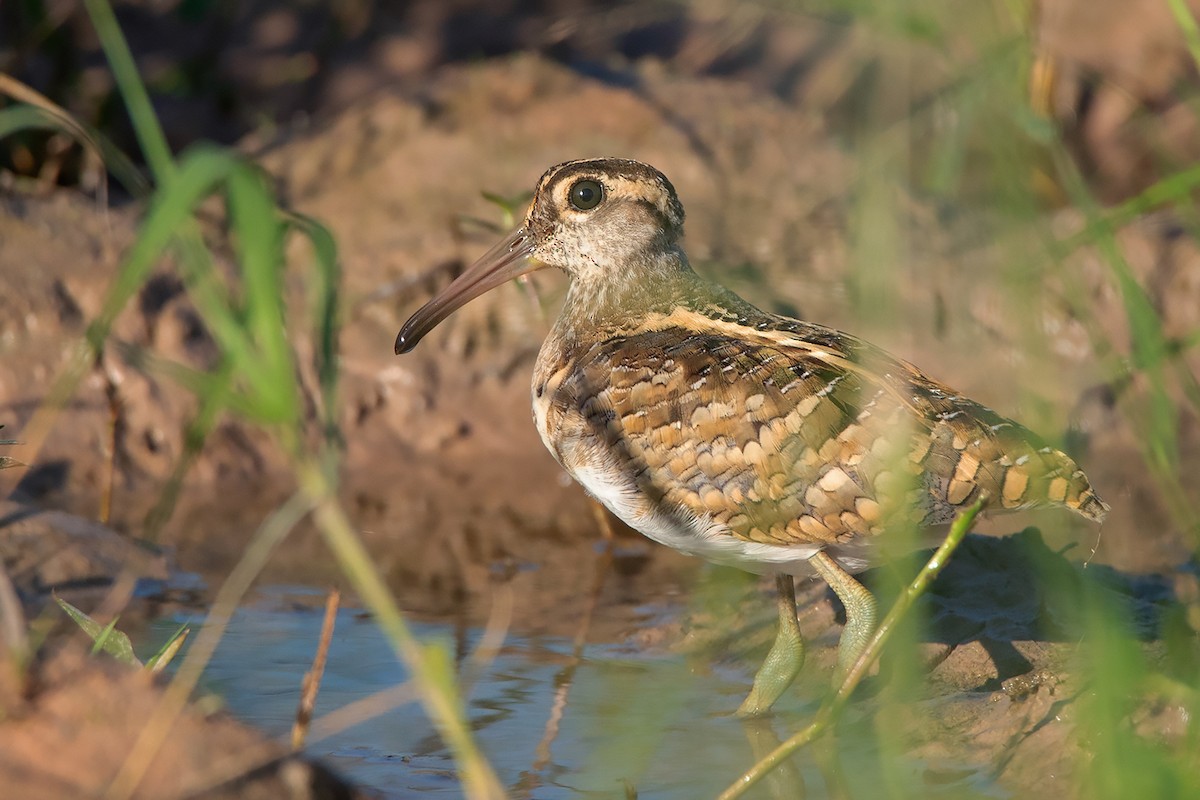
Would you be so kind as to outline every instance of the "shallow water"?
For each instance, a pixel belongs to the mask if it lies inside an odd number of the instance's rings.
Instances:
[[[748,725],[729,716],[748,687],[749,673],[659,651],[647,653],[627,644],[589,644],[577,660],[570,640],[559,637],[509,634],[497,656],[486,665],[470,694],[468,715],[479,742],[513,797],[538,798],[629,797],[673,799],[713,797],[758,758],[810,719],[821,697],[806,697],[803,687],[781,702],[780,715]],[[269,589],[238,611],[206,673],[205,688],[221,697],[231,713],[273,736],[288,737],[295,714],[302,679],[311,664],[323,617],[318,591],[290,587]],[[897,755],[886,759],[874,744],[869,721],[850,714],[834,747],[824,745],[795,759],[748,796],[767,798],[874,797],[884,781],[901,795],[929,797],[1004,796],[972,770],[924,764]],[[308,751],[354,781],[389,797],[461,797],[451,755],[416,704],[410,703],[308,745]],[[315,717],[405,681],[405,673],[373,622],[355,609],[340,610],[315,713]],[[482,631],[420,622],[413,629],[425,641],[442,639],[453,652],[468,653],[478,644]],[[155,637],[162,639],[188,618],[182,615],[155,623]]]

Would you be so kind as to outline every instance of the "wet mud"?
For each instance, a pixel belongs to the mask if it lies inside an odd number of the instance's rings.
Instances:
[[[854,26],[786,16],[777,24],[755,18],[730,42],[714,34],[719,20],[655,21],[685,31],[670,54],[627,49],[611,69],[586,56],[608,46],[583,35],[592,17],[581,13],[555,48],[469,60],[400,35],[371,53],[378,63],[343,65],[310,104],[323,113],[242,143],[266,166],[287,204],[326,223],[338,239],[345,278],[342,339],[343,500],[404,609],[421,619],[481,626],[500,587],[516,596],[513,632],[574,638],[586,619],[588,641],[686,657],[694,670],[749,670],[769,642],[771,614],[766,586],[720,573],[645,540],[610,519],[601,526],[589,501],[544,450],[530,421],[528,373],[564,286],[559,275],[540,276],[533,287],[506,286],[471,304],[403,359],[391,353],[398,323],[495,240],[504,213],[481,194],[519,197],[551,163],[587,155],[627,155],[655,164],[671,178],[687,211],[686,246],[696,267],[763,307],[855,332],[922,366],[928,373],[1068,446],[1114,511],[1101,532],[1057,514],[988,520],[963,548],[923,603],[928,622],[917,634],[928,675],[905,735],[932,785],[974,781],[979,774],[1016,797],[1068,795],[1078,758],[1071,704],[1082,688],[1072,656],[1079,629],[1062,586],[1095,575],[1127,606],[1148,649],[1156,648],[1163,614],[1200,601],[1189,565],[1191,545],[1144,460],[1144,437],[1128,407],[1137,385],[1105,378],[1102,362],[1132,349],[1121,292],[1098,252],[1080,248],[1055,274],[1039,274],[1033,293],[1000,277],[1030,250],[1015,233],[1000,234],[984,198],[952,208],[896,180],[872,181],[877,164],[847,141],[843,120],[872,40]],[[36,615],[53,590],[104,599],[113,587],[159,586],[170,597],[171,573],[195,573],[217,586],[260,520],[294,488],[285,460],[264,434],[236,421],[223,421],[199,453],[169,518],[155,515],[197,405],[189,394],[128,356],[139,348],[206,370],[217,352],[168,264],[117,320],[112,346],[59,416],[46,446],[26,469],[0,470],[0,485],[14,500],[0,509],[0,554],[28,614]],[[106,208],[72,190],[0,194],[0,421],[18,437],[96,312],[142,212],[133,202]],[[97,670],[69,647],[40,663],[30,684],[6,687],[0,771],[34,797],[93,792],[107,784],[157,687],[110,664]],[[1158,213],[1120,229],[1117,244],[1173,339],[1184,339],[1200,326],[1200,251],[1180,221]],[[204,721],[193,710],[169,763],[188,765],[173,786],[219,787],[202,796],[342,796],[345,788],[281,790],[335,780],[261,742],[244,746],[247,761],[224,775],[255,775],[251,783],[221,784],[196,741],[253,736],[229,720]],[[802,626],[814,645],[806,675],[811,697],[833,664],[842,611],[823,586],[801,586]],[[315,532],[301,528],[271,562],[262,584],[337,585],[342,582]],[[1113,166],[1095,175],[1113,197],[1145,184],[1134,155],[1103,156],[1120,137],[1092,127],[1077,142],[1081,154]],[[1179,472],[1186,492],[1200,493],[1200,424],[1185,410],[1178,415]],[[895,249],[873,251],[860,214],[869,191],[886,194]],[[1082,212],[1067,207],[1045,211],[1064,240],[1086,226]],[[103,743],[83,729],[59,742],[66,716],[104,721]],[[90,766],[67,774],[37,755],[66,748]],[[1054,16],[1040,41],[1060,58],[1091,59],[1060,44]],[[1148,712],[1143,724],[1171,736],[1171,709]],[[723,581],[732,583],[707,610],[695,598]],[[871,724],[872,687],[849,725]],[[93,520],[111,492],[113,511],[106,527]],[[873,279],[886,282],[886,304],[871,303]],[[1200,373],[1195,350],[1179,358],[1192,375]],[[917,68],[913,86],[935,79]],[[387,80],[388,64],[410,79]]]

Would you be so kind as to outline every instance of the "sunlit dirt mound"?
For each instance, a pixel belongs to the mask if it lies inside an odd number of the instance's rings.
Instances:
[[[561,275],[539,274],[536,294],[506,286],[469,305],[404,358],[392,355],[393,336],[405,317],[498,237],[506,217],[482,192],[520,199],[547,166],[567,158],[606,153],[650,161],[671,176],[688,213],[685,244],[696,267],[768,309],[802,316],[861,334],[1054,440],[1072,429],[1072,449],[1114,509],[1099,551],[1148,568],[1177,562],[1182,550],[1137,453],[1141,436],[1117,412],[1127,387],[1098,384],[1095,323],[1078,315],[1079,301],[1119,347],[1128,337],[1124,302],[1106,266],[1087,249],[1035,285],[1011,285],[1007,261],[1028,249],[1015,239],[980,240],[987,212],[946,213],[895,186],[900,218],[878,217],[905,247],[876,253],[858,217],[866,172],[831,137],[822,118],[733,82],[674,74],[647,60],[634,86],[615,86],[530,55],[443,70],[419,101],[386,93],[298,134],[265,155],[287,202],[325,221],[339,239],[345,276],[342,398],[345,441],[344,496],[392,583],[428,610],[452,607],[463,597],[487,591],[497,566],[555,596],[570,597],[577,582],[574,543],[599,538],[588,502],[543,449],[530,422],[528,383],[532,360],[563,288]],[[0,401],[13,432],[28,418],[99,304],[136,222],[136,209],[108,210],[61,194],[44,200],[8,195],[0,222],[9,289],[0,299]],[[183,427],[196,411],[195,401],[166,379],[146,374],[113,346],[59,419],[50,443],[22,481],[24,497],[93,514],[101,503],[113,418],[117,415],[115,524],[138,534],[183,446]],[[222,569],[249,531],[292,486],[285,464],[266,436],[228,420],[216,429],[189,474],[179,507],[161,533],[191,569]],[[1168,220],[1151,219],[1123,229],[1118,240],[1173,337],[1195,326],[1195,305],[1185,302],[1200,275],[1195,244]],[[117,322],[118,340],[199,368],[212,368],[216,349],[166,265]],[[314,582],[331,579],[329,559],[312,536],[299,536],[280,555],[274,576]],[[654,548],[636,569],[676,569],[690,563]],[[1184,462],[1195,460],[1196,425],[1187,417],[1180,430]],[[1082,229],[1080,216],[1067,210],[1055,220],[1065,236]],[[1165,535],[1148,548],[1138,531],[1146,519]]]
[[[13,687],[7,673],[0,682],[3,715],[0,721],[0,780],[8,797],[35,798],[93,797],[102,795],[121,771],[163,696],[147,674],[85,653],[82,647],[66,647],[49,654],[29,671],[27,687]],[[222,713],[208,714],[189,708],[155,740],[156,749],[143,762],[146,768],[132,796],[138,798],[282,798],[331,800],[361,796],[325,768],[289,753],[286,749]]]

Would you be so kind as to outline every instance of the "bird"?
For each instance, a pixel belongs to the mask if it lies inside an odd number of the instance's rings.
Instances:
[[[818,324],[767,312],[693,271],[681,244],[685,211],[670,180],[656,168],[636,160],[607,157],[568,161],[549,168],[540,178],[521,224],[412,315],[397,334],[395,353],[406,353],[460,306],[517,276],[552,267],[569,276],[563,307],[536,356],[530,388],[534,421],[542,442],[569,475],[626,525],[655,541],[694,556],[775,578],[778,632],[737,715],[764,716],[799,674],[806,652],[796,613],[795,580],[820,576],[846,608],[834,678],[851,669],[876,629],[877,603],[855,575],[881,559],[881,545],[903,528],[941,536],[958,511],[982,500],[986,513],[1061,506],[1099,523],[1109,511],[1075,461],[1028,430],[860,338]]]

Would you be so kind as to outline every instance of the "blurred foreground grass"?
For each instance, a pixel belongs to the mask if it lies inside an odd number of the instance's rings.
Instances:
[[[1151,547],[1158,537],[1182,535],[1193,559],[1182,571],[1193,571],[1200,542],[1200,479],[1184,471],[1184,431],[1200,419],[1199,329],[1169,336],[1161,310],[1134,272],[1119,233],[1151,212],[1168,219],[1188,237],[1200,239],[1200,166],[1172,161],[1167,153],[1146,168],[1160,176],[1145,189],[1114,205],[1104,205],[1080,168],[1066,128],[1083,122],[1048,119],[1038,71],[1063,68],[1036,45],[1030,27],[1054,3],[994,2],[963,7],[937,2],[871,4],[833,0],[818,6],[852,15],[873,45],[874,83],[859,109],[841,123],[866,160],[857,194],[852,286],[865,309],[889,308],[907,249],[906,232],[879,222],[899,217],[894,188],[900,184],[954,213],[957,206],[984,208],[984,233],[1002,253],[1006,313],[1016,315],[1027,335],[1023,348],[1033,380],[1054,380],[1050,337],[1040,313],[1049,275],[1068,288],[1063,299],[1085,328],[1118,412],[1139,443],[1140,462],[1124,465],[1128,475],[1142,471],[1153,477],[1155,501],[1167,509],[1172,529],[1130,532]],[[1056,582],[1049,567],[1042,576],[1051,602],[1075,612],[1063,640],[1079,643],[1071,664],[1083,688],[1074,699],[1078,779],[1073,796],[1101,798],[1200,797],[1200,655],[1194,598],[1179,598],[1149,642],[1128,608],[1093,571],[1081,570],[1079,582]],[[875,730],[881,752],[904,753],[904,717],[911,713],[904,684],[918,679],[911,641],[887,654],[898,663],[892,682],[881,695]],[[1125,324],[1114,325],[1086,294],[1077,256],[1092,251],[1119,294]],[[1200,58],[1194,8],[1181,0],[1165,0],[1181,29],[1179,51]],[[1065,203],[1083,217],[1078,232],[1063,237],[1048,209]],[[1200,121],[1200,94],[1190,78],[1172,94]],[[901,775],[879,794],[903,796]],[[1157,725],[1152,721],[1173,715],[1184,721],[1177,727]],[[1079,92],[1094,91],[1102,78],[1091,74]],[[1129,17],[1124,24],[1132,36],[1140,20]],[[1035,398],[1045,390],[1036,384],[1025,390]],[[1106,497],[1113,505],[1132,497]],[[1182,71],[1194,77],[1198,63]],[[1127,329],[1127,340],[1112,332]]]
[[[131,797],[193,691],[232,614],[270,554],[306,515],[312,516],[351,583],[406,666],[423,705],[457,758],[464,790],[472,798],[500,798],[504,794],[488,762],[474,745],[454,678],[452,657],[443,646],[417,642],[341,506],[336,493],[338,442],[336,407],[339,274],[335,242],[320,224],[278,207],[265,175],[233,151],[199,144],[177,158],[169,150],[133,58],[106,0],[85,2],[124,100],[154,182],[136,240],[125,256],[99,315],[88,328],[85,344],[58,378],[50,397],[24,431],[30,450],[36,454],[53,420],[106,346],[111,325],[163,257],[175,259],[187,291],[221,353],[217,369],[207,372],[133,353],[148,368],[170,377],[196,394],[201,407],[192,427],[196,449],[223,414],[234,414],[265,428],[287,455],[299,487],[296,493],[264,522],[219,591],[210,614],[108,792],[109,797]],[[0,134],[46,125],[85,137],[96,147],[103,137],[86,131],[56,107],[35,97],[35,104],[0,110]],[[287,239],[298,234],[307,240],[311,257],[301,268],[309,295],[303,330],[289,323],[283,281]],[[203,237],[197,214],[212,199],[221,204],[236,267],[230,274],[219,268],[218,245]],[[297,364],[290,336],[308,336],[314,363]],[[313,381],[304,397],[305,377]]]
[[[1200,167],[1170,166],[1153,185],[1115,206],[1103,206],[1077,166],[1060,126],[1031,110],[1027,90],[1036,61],[1026,29],[1031,10],[1021,3],[994,1],[964,11],[946,2],[873,3],[832,1],[806,6],[806,10],[847,15],[875,60],[856,104],[843,108],[837,126],[862,161],[857,185],[852,187],[850,297],[877,318],[896,317],[895,288],[908,244],[895,186],[909,186],[945,207],[986,202],[990,212],[984,237],[994,237],[1010,265],[1002,278],[1013,313],[1023,313],[1029,359],[1046,361],[1030,374],[1053,374],[1037,303],[1049,271],[1078,291],[1066,299],[1087,330],[1104,376],[1119,397],[1117,408],[1138,438],[1143,469],[1150,473],[1176,527],[1200,547],[1200,510],[1195,477],[1181,473],[1181,428],[1200,414],[1200,385],[1191,369],[1200,335],[1168,336],[1160,310],[1136,277],[1117,237],[1121,228],[1150,212],[1170,214],[1192,238],[1200,228],[1194,200],[1200,185]],[[36,445],[82,376],[105,347],[112,322],[163,256],[171,256],[221,353],[220,368],[207,374],[138,354],[143,363],[191,388],[201,400],[192,440],[197,448],[222,414],[232,413],[266,427],[289,455],[301,487],[295,497],[264,523],[225,587],[174,682],[160,719],[147,726],[142,747],[126,766],[115,794],[132,792],[154,744],[187,698],[232,611],[258,569],[301,517],[313,513],[351,580],[406,662],[428,711],[461,763],[465,793],[472,797],[502,797],[498,781],[470,737],[448,652],[413,640],[335,497],[338,279],[335,243],[319,224],[279,208],[259,170],[232,151],[199,145],[176,157],[168,151],[133,63],[106,3],[88,2],[155,182],[150,192],[125,158],[113,156],[100,133],[85,130],[47,105],[17,106],[0,111],[0,134],[49,124],[91,142],[132,194],[145,194],[146,216],[99,318],[90,326],[87,343],[24,438]],[[1156,642],[1146,643],[1127,607],[1084,570],[1081,581],[1048,588],[1057,604],[1077,610],[1066,638],[1079,642],[1073,665],[1084,688],[1076,697],[1079,797],[1200,797],[1200,647],[1187,609],[1166,615]],[[908,717],[921,675],[915,655],[920,623],[902,626],[887,655],[895,663],[872,727],[884,795],[905,796],[909,784],[901,773]],[[1120,293],[1129,339],[1116,341],[1083,292],[1072,257],[1085,248],[1095,251]],[[311,292],[305,314],[289,314],[282,301],[286,242],[296,235],[308,240],[310,256],[303,274]],[[227,277],[195,219],[198,207],[218,201],[239,267]],[[1052,228],[1046,206],[1065,201],[1084,216],[1080,231],[1065,239]],[[1155,710],[1169,709],[1185,721],[1182,730],[1165,732],[1140,723]],[[291,342],[302,335],[312,341],[313,364],[297,364]],[[1185,4],[1170,0],[1193,49],[1197,38]],[[930,62],[946,66],[948,79],[930,82],[923,72]],[[177,473],[176,490],[188,465],[184,459]]]

